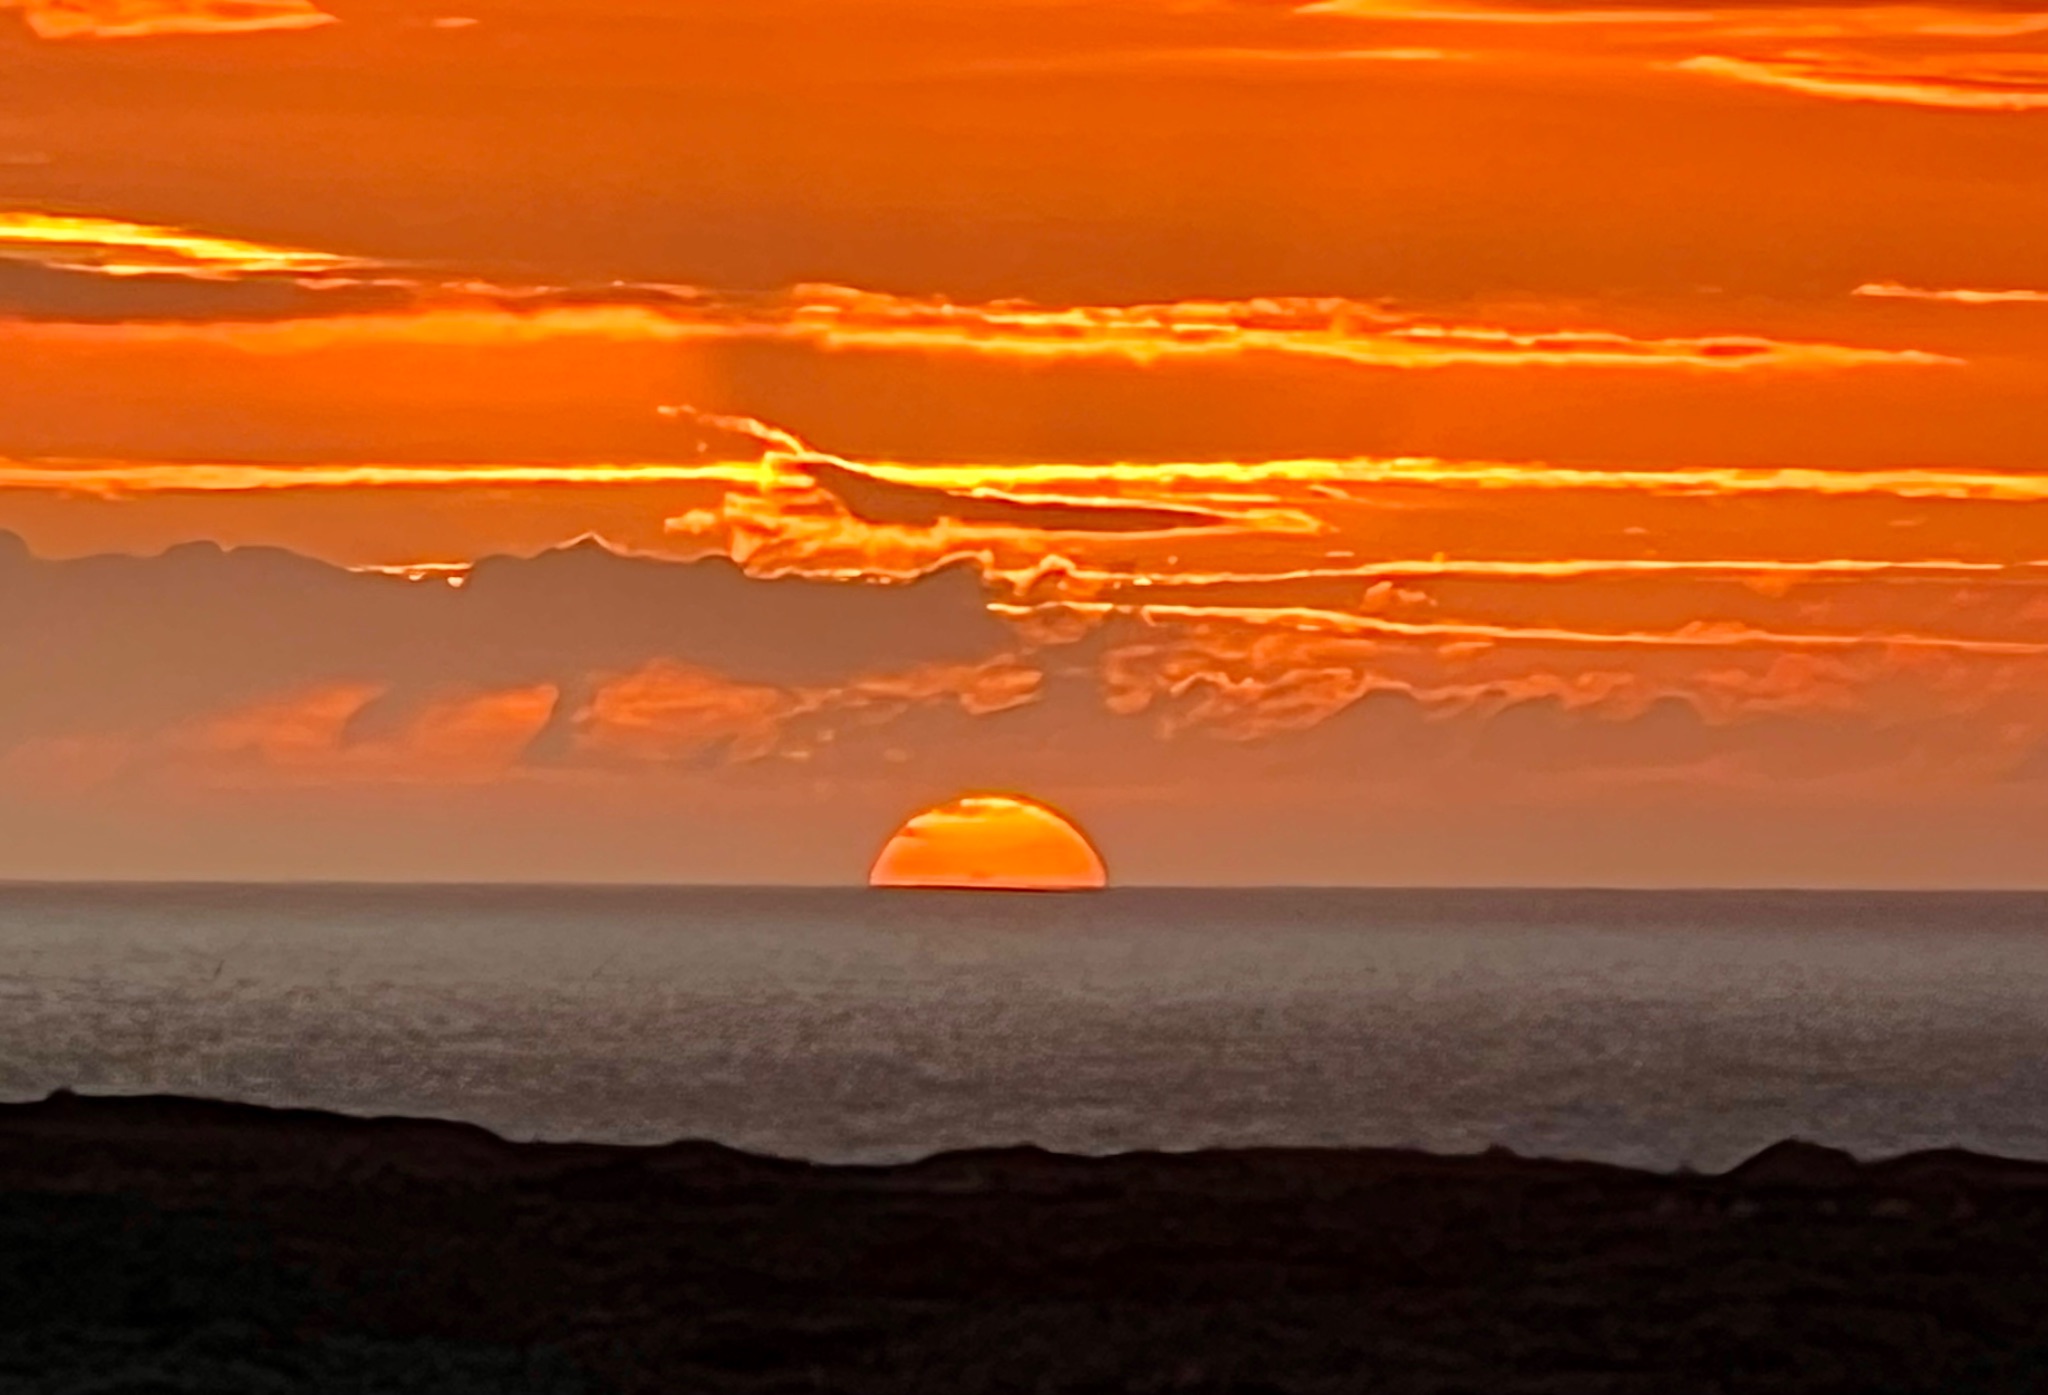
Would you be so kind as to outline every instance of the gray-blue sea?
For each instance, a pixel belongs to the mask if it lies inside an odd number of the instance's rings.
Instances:
[[[1124,890],[1080,897],[805,890],[0,885],[0,1098],[30,1100],[61,1086],[96,1093],[162,1092],[473,1121],[511,1137],[648,1142],[695,1138],[819,1160],[897,1160],[960,1147],[1025,1143],[1080,1153],[1244,1145],[1410,1145],[1451,1152],[1503,1145],[1524,1153],[1715,1169],[1792,1135],[1878,1156],[1946,1144],[2048,1159],[2048,895]]]

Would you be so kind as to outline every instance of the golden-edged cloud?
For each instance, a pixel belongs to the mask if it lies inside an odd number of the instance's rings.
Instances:
[[[1378,367],[1417,368],[1459,365],[1507,365],[1665,368],[1722,371],[1751,368],[1837,368],[1889,363],[1931,364],[1951,361],[1922,351],[1783,341],[1745,335],[1645,338],[1610,330],[1567,326],[1541,331],[1428,320],[1380,304],[1337,297],[1275,297],[1234,301],[1191,301],[1151,305],[1046,307],[1018,301],[968,305],[937,298],[911,298],[830,286],[809,286],[791,292],[789,331],[828,350],[859,349],[973,354],[1042,359],[1105,357],[1141,362],[1251,354],[1277,354]]]
[[[1704,54],[1674,64],[1680,70],[1726,80],[1840,100],[1902,104],[1979,112],[2027,112],[2048,110],[2048,55],[1970,55],[1959,58],[1939,57],[1906,64],[1858,54],[1796,52],[1768,60]]]
[[[579,341],[616,344],[789,343],[827,352],[1007,360],[1021,364],[1069,361],[1146,365],[1288,357],[1385,372],[1461,368],[1610,370],[1709,374],[1954,367],[1962,360],[1934,351],[1731,335],[1690,338],[1643,338],[1612,331],[1571,328],[1535,332],[1480,325],[1420,322],[1363,324],[1327,307],[1308,310],[1255,302],[1232,306],[1086,307],[1045,312],[1009,306],[961,306],[862,295],[863,312],[849,315],[841,302],[810,300],[783,311],[739,316],[722,307],[658,309],[644,306],[448,307],[291,320],[84,323],[0,320],[0,341],[155,347],[217,347],[258,354],[307,354],[347,348],[415,346],[483,350]]]
[[[82,343],[215,346],[279,355],[388,344],[474,349],[579,340],[622,343],[779,342],[838,352],[998,358],[1022,362],[1115,361],[1142,365],[1251,357],[1295,358],[1381,370],[1491,366],[1727,372],[1950,365],[1954,358],[1920,349],[1787,340],[1742,333],[1648,336],[1566,322],[1538,328],[1436,318],[1356,298],[1287,296],[1111,305],[1049,305],[1020,300],[966,302],[811,283],[768,295],[729,294],[685,286],[623,283],[589,288],[501,285],[474,278],[436,277],[359,258],[127,220],[23,209],[0,213],[0,258],[117,277],[176,276],[201,280],[288,279],[312,290],[361,288],[410,293],[416,303],[402,309],[249,321],[232,318],[69,322],[18,318],[0,322],[0,336]]]
[[[436,305],[412,310],[289,320],[74,323],[17,320],[0,324],[0,338],[79,343],[225,347],[254,353],[308,353],[355,346],[410,345],[479,349],[567,341],[663,344],[782,341],[832,352],[982,357],[1026,362],[1119,361],[1143,365],[1266,356],[1291,357],[1382,370],[1420,370],[1449,367],[1542,367],[1726,373],[1956,365],[1952,356],[1916,349],[1777,340],[1745,335],[1651,338],[1585,327],[1535,331],[1407,319],[1353,302],[1320,300],[1046,308],[1008,304],[966,305],[812,286],[776,304],[580,305]]]
[[[337,18],[307,0],[0,0],[0,9],[19,9],[32,33],[44,39],[123,39],[186,35],[219,35],[314,29],[335,23]]]
[[[984,502],[1047,509],[1033,521],[1047,531],[1088,531],[1087,510],[1116,506],[1068,494],[1034,500],[1002,492],[1094,485],[1164,488],[1207,499],[1204,486],[1232,490],[1265,485],[1404,486],[1460,491],[1627,492],[1669,499],[1787,495],[2020,503],[2048,502],[2048,474],[1931,468],[1876,470],[1698,468],[1596,470],[1531,463],[1454,462],[1422,457],[1091,464],[909,464],[868,460],[853,466],[837,457],[814,455],[809,466],[768,459],[683,462],[476,464],[320,464],[0,460],[0,490],[115,497],[170,494],[701,483],[809,490],[832,464],[927,495],[917,510],[924,522],[976,511],[967,506],[947,512],[940,497],[951,491],[989,491]],[[1140,530],[1214,526],[1219,517],[1206,509],[1162,509]],[[1122,519],[1104,531],[1131,531]],[[1069,527],[1047,526],[1065,516]]]
[[[2048,305],[2048,290],[2021,288],[1992,289],[1980,288],[1922,288],[1891,282],[1871,282],[1854,288],[1852,295],[1868,298],[1924,301],[1976,306],[2015,304]]]
[[[1226,526],[1230,518],[1204,509],[1166,505],[1130,505],[1101,500],[1062,498],[1027,498],[982,490],[957,491],[877,475],[827,457],[806,454],[791,462],[793,467],[810,476],[864,523],[926,529],[948,521],[966,524],[987,524],[1056,533],[1161,533]]]
[[[1524,53],[1693,74],[1819,98],[1991,113],[2024,113],[2048,108],[2048,57],[2026,44],[2048,30],[2048,12],[1993,3],[1921,4],[1851,3],[1832,4],[1725,3],[1667,8],[1504,2],[1440,8],[1396,0],[1320,0],[1300,12],[1344,17],[1389,27],[1388,32],[1456,33],[1461,27],[1510,33],[1506,42],[1487,45],[1484,57],[1515,58],[1514,28],[1529,31]],[[1542,44],[1541,31],[1561,26],[1591,32],[1595,37],[1566,46]]]
[[[1969,723],[1993,708],[2033,730],[2042,714],[2011,702],[2011,690],[2040,672],[2036,656],[1877,647],[1711,649],[1689,648],[1640,649],[1626,655],[1598,648],[1575,654],[1568,646],[1436,646],[1318,632],[1276,632],[1259,626],[1215,622],[1121,635],[1103,650],[1098,678],[1105,707],[1124,718],[1144,718],[1164,738],[1193,733],[1240,743],[1301,736],[1373,698],[1398,697],[1441,728],[1451,718],[1478,718],[1466,730],[1483,738],[1494,716],[1533,705],[1617,724],[1633,722],[1669,703],[1680,703],[1695,724],[1727,728],[1794,715],[1826,717],[1839,730],[1856,727],[1902,705]]]
[[[32,210],[0,210],[0,260],[26,262],[58,269],[121,277],[166,275],[208,280],[223,280],[254,276],[312,277],[366,266],[365,262],[329,253],[228,238],[173,227],[99,217]]]
[[[1129,615],[1147,623],[1218,621],[1320,634],[1445,643],[1513,644],[1568,648],[1631,650],[1798,650],[1915,649],[2004,657],[2048,657],[2048,642],[1982,639],[1906,631],[1843,633],[1765,629],[1734,621],[1700,620],[1672,630],[1594,630],[1538,625],[1512,625],[1458,621],[1414,621],[1302,606],[1173,605],[1059,602],[1046,606],[997,602],[990,607],[998,613],[1023,619],[1044,608],[1063,609],[1090,616]]]
[[[1218,46],[1105,51],[1011,60],[995,60],[974,65],[974,71],[989,73],[1122,73],[1236,71],[1266,69],[1332,69],[1389,64],[1436,63],[1464,61],[1471,55],[1433,47],[1313,48]]]
[[[509,489],[607,490],[671,486],[698,488],[705,502],[667,519],[666,535],[696,551],[720,550],[769,575],[787,571],[903,577],[957,560],[975,560],[1004,575],[1037,570],[1064,539],[1170,537],[1304,539],[1328,532],[1335,508],[1412,508],[1425,499],[1467,508],[1510,494],[1560,507],[1575,499],[1707,500],[1892,501],[1901,505],[2033,506],[2048,503],[2048,474],[1935,468],[1864,470],[1697,468],[1599,470],[1531,462],[1468,462],[1406,457],[1138,463],[917,464],[849,459],[812,450],[793,440],[755,455],[608,463],[401,463],[127,462],[0,459],[0,492],[111,500],[188,496],[438,492],[457,494]],[[1262,574],[1302,579],[1361,571],[1390,576],[1568,575],[1676,572],[1698,575],[1717,566],[1799,574],[1877,572],[1912,565],[1949,574],[2035,561],[2025,558],[1842,556],[1816,552],[1810,559],[1564,558],[1395,558],[1306,566],[1298,558],[1278,560]],[[1228,565],[1160,571],[1158,585],[1233,579]],[[1112,573],[1068,563],[1075,575]],[[1131,568],[1151,576],[1155,562]]]
[[[1711,17],[1711,11],[1703,8],[1634,6],[1586,6],[1498,5],[1440,6],[1412,3],[1408,0],[1315,0],[1295,7],[1303,15],[1335,15],[1365,20],[1391,22],[1517,26],[1588,26],[1617,27],[1695,25]]]

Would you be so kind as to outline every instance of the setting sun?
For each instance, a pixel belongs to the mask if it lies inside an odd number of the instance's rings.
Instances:
[[[1035,801],[1007,795],[970,795],[915,815],[891,837],[870,873],[871,886],[889,888],[1067,891],[1104,889],[1108,880],[1104,863],[1090,841],[1070,819]]]

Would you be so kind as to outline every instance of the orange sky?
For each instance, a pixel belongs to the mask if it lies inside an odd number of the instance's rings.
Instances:
[[[854,881],[904,812],[989,787],[1052,798],[1136,881],[2048,884],[2048,12],[2013,3],[1636,5],[1132,0],[0,0],[0,531],[0,634],[17,692],[0,698],[0,876],[271,876]]]

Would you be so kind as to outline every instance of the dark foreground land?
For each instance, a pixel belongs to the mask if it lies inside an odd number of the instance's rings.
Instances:
[[[1454,1159],[1393,1152],[1270,1151],[1084,1160],[1021,1150],[958,1155],[893,1169],[817,1168],[694,1143],[656,1149],[509,1144],[464,1125],[346,1118],[167,1099],[57,1098],[0,1109],[0,1391],[113,1395],[311,1391],[396,1395],[478,1392],[1323,1391],[1524,1393],[2048,1392],[2048,1167],[1947,1153],[1863,1166],[1821,1149],[1786,1144],[1721,1177],[1667,1176],[1493,1154]]]

